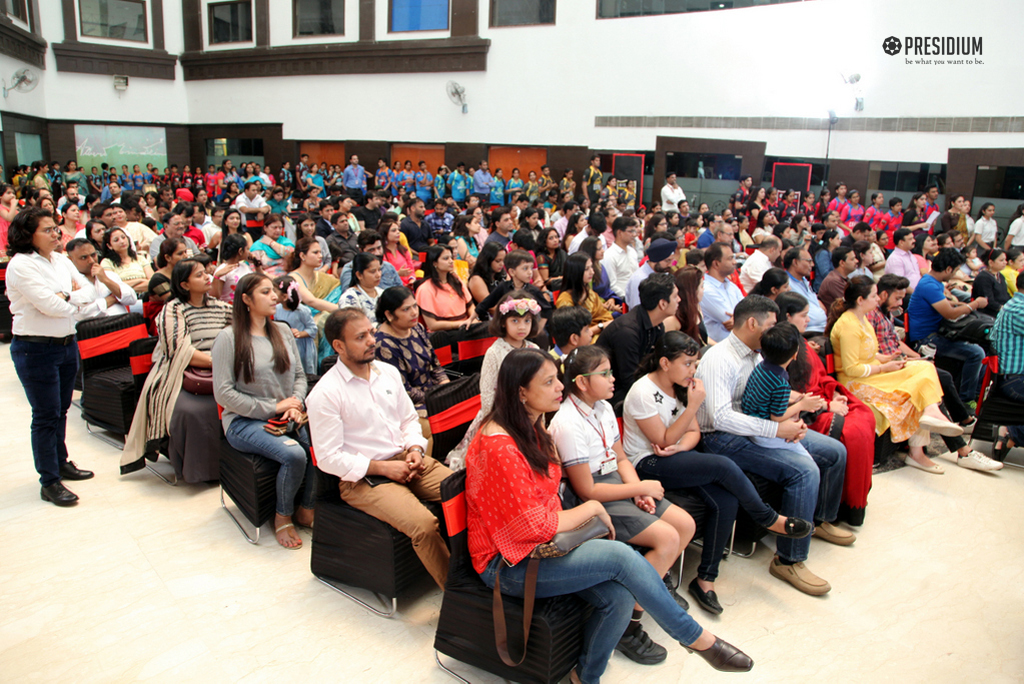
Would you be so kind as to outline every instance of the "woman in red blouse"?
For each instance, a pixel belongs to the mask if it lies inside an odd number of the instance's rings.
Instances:
[[[543,425],[543,414],[560,409],[562,388],[553,358],[537,350],[524,349],[511,352],[499,370],[494,406],[471,445],[467,457],[466,494],[469,550],[476,570],[486,585],[493,588],[500,569],[502,593],[523,597],[528,556],[537,545],[550,541],[556,533],[571,530],[597,515],[611,532],[609,540],[590,540],[563,557],[540,560],[536,586],[536,597],[576,594],[595,607],[586,630],[586,641],[573,677],[573,682],[598,682],[631,617],[634,603],[639,603],[667,633],[721,671],[749,671],[753,665],[751,658],[701,627],[671,597],[657,570],[625,544],[613,542],[614,528],[602,504],[593,500],[564,511],[557,493],[562,471],[552,439]]]

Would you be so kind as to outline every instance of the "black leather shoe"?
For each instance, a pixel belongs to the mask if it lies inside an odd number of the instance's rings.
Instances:
[[[807,521],[798,518],[788,517],[783,532],[775,532],[769,529],[769,533],[777,536],[797,539],[809,536],[814,530],[813,524]]]
[[[641,627],[631,635],[623,635],[615,649],[635,662],[646,665],[659,664],[667,659],[667,650],[654,642]]]
[[[715,590],[705,592],[700,586],[696,578],[688,585],[688,590],[702,608],[711,613],[716,614],[722,614],[724,609],[719,602]]]
[[[735,647],[717,637],[715,643],[709,648],[703,651],[697,651],[683,644],[684,648],[690,653],[695,653],[701,657],[716,670],[724,672],[746,672],[751,670],[754,664],[751,658]]]
[[[51,502],[58,506],[65,507],[74,505],[78,502],[79,497],[70,491],[59,481],[49,486],[42,487],[40,494],[42,500]]]
[[[689,611],[690,606],[686,599],[682,595],[678,593],[675,587],[673,586],[670,575],[666,575],[663,580],[667,589],[672,597],[684,611]]]
[[[79,469],[72,461],[68,461],[60,466],[59,472],[62,479],[76,481],[89,479],[94,477],[94,473],[91,471]]]

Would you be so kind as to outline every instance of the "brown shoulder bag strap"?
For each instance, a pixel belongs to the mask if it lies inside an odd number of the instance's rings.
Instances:
[[[527,653],[529,635],[532,621],[539,564],[539,559],[531,558],[528,562],[523,600],[523,652],[521,657],[514,661],[509,653],[508,646],[506,623],[504,612],[502,595],[500,591],[500,570],[496,573],[493,594],[493,616],[496,647],[501,660],[510,667],[517,667],[524,661]]]

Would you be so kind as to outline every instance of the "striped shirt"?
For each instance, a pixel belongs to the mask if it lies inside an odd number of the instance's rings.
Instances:
[[[992,330],[990,334],[998,355],[1000,373],[1006,375],[1024,375],[1024,293],[1018,292],[1002,307],[997,316]]]
[[[699,408],[697,416],[701,432],[719,431],[744,436],[776,437],[778,424],[772,421],[744,415],[741,410],[741,402],[748,379],[760,359],[759,355],[733,334],[729,334],[722,342],[711,347],[701,360],[696,375],[705,385],[706,397]]]
[[[769,420],[774,416],[783,416],[788,409],[791,390],[787,372],[783,367],[762,360],[754,369],[748,379],[742,396],[741,409],[746,415]]]

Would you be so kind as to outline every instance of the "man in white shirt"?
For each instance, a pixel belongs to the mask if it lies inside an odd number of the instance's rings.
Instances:
[[[739,409],[749,376],[761,359],[757,352],[762,333],[777,324],[778,307],[768,298],[752,294],[735,307],[735,325],[730,335],[707,351],[702,358],[695,377],[704,383],[706,396],[698,409],[697,417],[706,451],[730,457],[741,469],[782,485],[785,491],[779,514],[816,522],[815,537],[839,545],[851,545],[856,539],[854,534],[830,524],[838,516],[847,456],[846,448],[836,440],[808,429],[801,420],[775,422],[743,414]],[[799,539],[779,537],[776,541],[777,552],[769,566],[769,573],[809,595],[822,595],[830,591],[831,585],[805,566],[810,547],[810,537]],[[791,450],[759,446],[751,440],[752,436],[777,437],[802,444],[811,457]]]
[[[101,267],[96,249],[89,240],[76,238],[67,243],[66,253],[82,278],[79,282],[80,296],[89,298],[94,305],[85,309],[77,316],[77,320],[105,316],[114,316],[128,313],[128,308],[137,303],[137,296],[134,289],[124,284],[116,274]]]
[[[678,211],[678,206],[679,202],[686,199],[686,195],[682,189],[677,183],[677,177],[674,172],[670,172],[666,179],[666,184],[661,190],[661,207],[662,211]]]
[[[770,236],[764,238],[755,251],[745,262],[740,270],[739,280],[745,291],[749,293],[761,280],[765,272],[772,267],[781,254],[782,242],[776,237]]]
[[[245,184],[243,193],[236,198],[232,206],[240,211],[245,218],[247,231],[251,234],[255,232],[254,239],[261,234],[265,216],[270,213],[271,209],[261,194],[261,184],[257,181],[250,181]]]
[[[443,588],[447,576],[449,552],[439,531],[438,520],[420,501],[440,501],[440,483],[452,473],[449,469],[425,454],[426,444],[415,407],[405,390],[401,376],[396,367],[375,361],[374,326],[360,309],[342,308],[331,314],[325,325],[324,335],[338,355],[338,363],[322,377],[306,400],[313,446],[318,469],[340,477],[340,496],[346,503],[389,524],[410,537],[416,553],[437,584]]]
[[[607,249],[602,263],[607,273],[609,280],[609,285],[616,295],[624,298],[627,285],[632,275],[637,271],[639,264],[639,258],[633,244],[638,232],[637,220],[632,218],[619,217],[612,224],[614,243]]]

